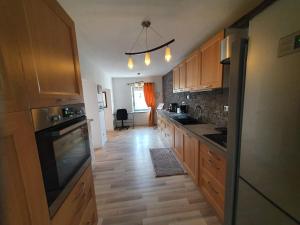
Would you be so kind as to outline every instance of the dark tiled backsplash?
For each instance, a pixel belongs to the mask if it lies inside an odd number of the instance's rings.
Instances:
[[[163,76],[163,100],[165,104],[166,109],[170,103],[178,103],[179,105],[184,101],[188,106],[188,114],[197,119],[201,119],[205,122],[212,123],[218,126],[227,126],[228,118],[228,112],[224,112],[224,105],[228,105],[228,95],[229,91],[228,88],[212,90],[213,91],[199,92],[195,93],[191,92],[191,93],[187,92],[181,93],[173,93],[173,80],[172,71]],[[190,99],[187,99],[187,95],[189,95]]]

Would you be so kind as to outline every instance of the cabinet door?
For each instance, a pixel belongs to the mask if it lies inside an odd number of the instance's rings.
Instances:
[[[220,62],[220,47],[221,41],[224,37],[224,31],[220,32],[215,36],[209,40],[202,46],[201,47],[201,86],[205,88],[218,88],[222,87],[222,79],[223,67],[221,63]]]
[[[81,81],[78,56],[75,33],[74,23],[59,4],[56,0],[24,0],[28,21],[31,38],[34,67],[31,75],[28,80],[29,84],[29,89],[31,96],[31,107],[41,107],[74,103],[83,102]]]
[[[183,160],[183,133],[179,128],[175,127],[174,144],[174,148],[177,156],[182,162]]]
[[[196,184],[198,184],[198,169],[199,159],[198,161],[199,155],[199,144],[198,140],[192,137],[187,134],[184,134],[184,154],[183,161],[186,168],[189,174],[193,179]]]
[[[186,87],[186,64],[184,61],[183,63],[179,65],[179,69],[180,77],[179,87],[181,90],[182,92]]]
[[[180,81],[180,78],[179,67],[175,67],[173,70],[173,92],[179,91],[177,90],[181,87],[179,85]]]
[[[186,86],[188,89],[192,89],[192,90],[200,87],[200,83],[199,58],[199,51],[195,51],[186,61],[186,72],[187,70],[186,77]]]
[[[0,113],[7,112],[12,112],[25,110],[27,108],[27,104],[25,84],[25,76],[23,68],[21,53],[22,38],[26,38],[27,34],[26,28],[25,17],[21,0],[10,0],[8,1],[1,1],[0,26],[1,27],[0,32]]]
[[[45,225],[49,224],[48,208],[45,195],[40,165],[39,162],[33,129],[30,123],[29,113],[21,112],[5,114],[0,115],[1,128],[0,129],[0,188],[1,192],[0,194],[1,222],[6,225]]]

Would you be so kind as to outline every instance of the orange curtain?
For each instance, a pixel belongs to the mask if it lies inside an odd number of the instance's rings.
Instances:
[[[144,83],[144,94],[146,103],[149,108],[150,106],[150,113],[148,121],[149,126],[154,126],[155,120],[154,122],[155,108],[156,104],[155,99],[155,94],[154,83]]]

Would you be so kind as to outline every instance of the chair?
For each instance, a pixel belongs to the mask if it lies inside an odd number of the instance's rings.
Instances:
[[[124,126],[124,120],[128,120],[128,114],[126,109],[117,109],[116,115],[116,119],[119,120],[123,121],[122,122],[122,123],[121,127],[116,127],[120,130],[124,129],[128,129],[130,127],[128,126]]]

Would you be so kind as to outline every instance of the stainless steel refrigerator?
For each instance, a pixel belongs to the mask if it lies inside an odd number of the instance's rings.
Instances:
[[[233,89],[230,102],[233,110],[231,117],[238,116],[239,120],[231,124],[229,138],[229,148],[236,149],[229,152],[234,155],[230,159],[237,163],[233,168],[236,172],[236,179],[231,179],[231,187],[229,184],[229,196],[234,199],[232,210],[227,210],[227,219],[230,212],[233,219],[227,220],[227,224],[244,225],[291,225],[300,224],[300,0],[279,0],[249,21],[248,42],[241,40],[233,47],[233,58],[231,75],[235,70],[237,78],[231,78]]]

